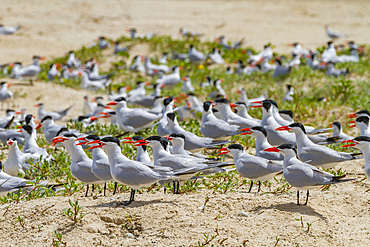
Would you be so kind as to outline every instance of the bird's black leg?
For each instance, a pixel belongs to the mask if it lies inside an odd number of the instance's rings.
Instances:
[[[177,181],[177,185],[176,194],[179,194],[179,185],[180,187],[179,181]]]
[[[297,190],[297,205],[300,205],[299,200],[299,190]]]
[[[257,193],[261,192],[260,191],[261,185],[261,181],[258,181],[258,189]]]
[[[167,190],[166,186],[166,182],[164,182],[164,193],[165,195]]]
[[[176,181],[173,181],[173,194],[176,194]]]
[[[306,199],[305,204],[303,205],[307,205],[309,196],[309,190],[307,190]]]
[[[105,181],[104,188],[104,196],[106,196],[106,186],[107,186]]]
[[[115,195],[117,189],[118,183],[116,181],[114,184],[114,190],[113,195]]]
[[[135,194],[136,190],[135,189],[131,189],[131,193],[130,202],[134,201]]]
[[[251,180],[250,189],[249,187],[248,193],[250,193],[253,186],[253,180]]]
[[[135,189],[131,189],[131,192],[129,201],[124,203],[125,206],[129,205],[129,203],[130,205],[133,200],[134,202],[134,198],[136,190]]]
[[[95,186],[96,185],[92,184],[92,191],[91,195],[92,197],[95,187]]]
[[[85,196],[86,198],[88,196],[89,184],[87,184],[87,188]]]

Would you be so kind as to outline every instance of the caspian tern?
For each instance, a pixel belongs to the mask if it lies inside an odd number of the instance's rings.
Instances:
[[[138,95],[127,98],[127,101],[129,104],[138,105],[145,107],[153,107],[155,98],[161,96],[161,90],[164,86],[160,84],[154,84],[153,86],[154,90],[152,94],[150,95]],[[149,85],[149,83],[145,83],[145,85]]]
[[[41,71],[40,65],[39,64],[39,60],[44,60],[45,58],[46,57],[34,56],[33,57],[33,64],[25,67],[19,67],[14,65],[11,77],[18,79],[22,79],[24,77],[37,77],[37,76]]]
[[[206,148],[213,148],[218,145],[224,144],[227,142],[223,141],[215,141],[214,139],[206,137],[200,137],[191,132],[185,130],[180,126],[179,125],[177,121],[176,116],[174,113],[168,113],[167,116],[169,134],[175,133],[179,134],[183,134],[185,137],[185,149],[192,152],[196,152]]]
[[[264,151],[277,152],[281,153],[284,157],[283,166],[284,164],[283,175],[289,184],[297,188],[297,205],[299,205],[299,190],[307,190],[306,200],[304,205],[307,205],[309,193],[309,190],[315,188],[320,187],[323,185],[327,185],[345,182],[354,180],[356,179],[343,179],[346,175],[339,176],[335,176],[330,173],[326,172],[320,170],[316,167],[297,159],[297,151],[294,145],[290,144],[284,144],[277,147],[268,148]]]
[[[85,196],[88,196],[89,184],[100,184],[105,183],[94,175],[91,169],[92,167],[92,161],[86,154],[80,145],[75,145],[75,141],[77,140],[77,136],[75,134],[66,132],[62,136],[58,136],[53,139],[52,143],[54,144],[60,143],[64,146],[71,157],[71,163],[70,167],[71,175],[78,180],[87,184],[87,188]]]
[[[167,64],[168,53],[167,52],[163,52],[162,56],[159,60],[159,63],[162,64]]]
[[[275,69],[273,74],[273,78],[275,78],[286,75],[290,74],[292,66],[291,68],[290,64],[288,67],[283,66],[281,61],[279,57],[275,58],[275,61],[277,65]]]
[[[287,88],[286,91],[285,96],[284,94],[283,102],[288,101],[290,102],[293,101],[294,89],[290,84],[287,84],[286,87]]]
[[[173,113],[174,101],[172,97],[168,97],[163,100],[163,105],[162,116],[159,122],[158,121],[157,134],[160,136],[164,136],[168,134],[169,134],[168,123],[167,118],[167,114],[169,113]]]
[[[145,68],[143,64],[142,65],[143,59],[143,57],[138,55],[133,58],[133,63],[130,67],[130,70],[140,72],[145,72]]]
[[[181,89],[181,92],[193,92],[195,90],[191,82],[190,76],[186,76],[182,78],[183,82],[183,85]]]
[[[294,134],[286,132],[281,132],[274,130],[282,125],[278,123],[274,117],[274,112],[273,106],[277,103],[275,102],[267,99],[262,101],[262,105],[256,105],[253,107],[262,107],[263,113],[262,121],[261,122],[260,126],[265,128],[267,132],[267,135],[268,141],[272,146],[279,145],[286,143],[290,143],[294,144],[295,142],[295,138]],[[258,103],[257,101],[256,104]]]
[[[333,42],[331,41],[330,40],[327,44],[328,46],[326,50],[325,49],[321,55],[321,59],[322,61],[327,63],[330,62],[336,62],[337,57],[336,48]]]
[[[43,161],[44,160],[51,160],[52,157],[47,153],[46,149],[42,148],[39,147],[36,141],[36,137],[34,134],[33,128],[29,125],[23,125],[21,128],[21,132],[25,135],[25,140],[23,152],[26,154],[31,154],[32,156],[37,158],[42,156]]]
[[[50,81],[54,81],[56,77],[60,77],[61,75],[61,74],[58,69],[62,68],[61,67],[61,64],[57,64],[53,63],[52,64],[51,63],[47,74],[49,82]]]
[[[242,39],[239,41],[232,43],[232,44],[228,42],[225,40],[225,36],[223,35],[222,35],[214,40],[217,41],[218,41],[221,46],[223,46],[223,48],[227,50],[236,49],[240,48],[244,41],[244,39]]]
[[[329,76],[339,77],[340,76],[345,76],[350,73],[350,72],[348,68],[344,69],[337,69],[335,68],[335,64],[330,62],[326,64],[327,66],[327,70],[326,75]],[[323,62],[322,64],[324,64]]]
[[[75,68],[77,69],[81,67],[81,61],[77,58],[76,57],[74,51],[69,51],[68,56],[68,60],[67,58],[66,66],[67,64],[69,68]]]
[[[29,165],[28,159],[32,156],[24,153],[19,149],[17,140],[14,138],[9,138],[7,142],[7,143],[9,147],[9,151],[7,159],[4,163],[4,171],[10,175],[13,176],[17,176],[19,172],[21,174],[25,174],[25,171],[29,169],[30,163]]]
[[[245,89],[241,88],[237,90],[238,94],[240,94],[240,101],[245,103],[248,106],[250,106],[252,102],[258,101],[262,101],[266,99],[267,98],[266,95],[260,95],[259,97],[251,99],[248,98],[247,94]]]
[[[4,81],[3,80],[0,84],[0,100],[3,105],[3,101],[4,102],[8,100],[13,101],[13,93],[7,88],[11,85],[10,84]]]
[[[279,154],[263,151],[266,149],[272,147],[272,145],[268,142],[267,138],[267,134],[266,130],[262,127],[258,126],[254,126],[256,127],[247,128],[240,130],[243,131],[247,131],[241,134],[244,135],[250,135],[256,138],[256,143],[255,150],[256,148],[255,156],[261,157],[270,160],[282,160],[283,158],[281,154]]]
[[[69,107],[65,109],[58,111],[53,111],[49,112],[45,111],[43,103],[39,103],[35,105],[34,106],[34,107],[38,107],[38,119],[42,120],[43,119],[47,116],[53,117],[51,118],[55,121],[56,121],[61,119],[68,114],[68,113],[74,106],[72,105]]]
[[[212,53],[211,52],[208,56],[211,60],[213,63],[218,64],[223,64],[225,62],[220,53],[219,54],[219,50],[217,48],[213,48]]]
[[[117,118],[119,126],[123,131],[128,132],[136,132],[146,128],[152,125],[154,121],[160,118],[160,115],[153,114],[141,108],[128,108],[125,97],[120,97],[106,104],[109,105],[117,105],[116,110]]]
[[[101,149],[97,148],[98,149],[93,149],[91,153],[92,157],[92,162],[91,171],[96,177],[105,182],[104,185],[104,196],[106,196],[106,183],[113,180],[110,170],[110,165],[107,154]],[[74,144],[77,145],[84,145],[96,140],[100,140],[99,136],[95,135],[88,135],[88,136],[77,138],[76,141],[80,141],[81,142]],[[96,145],[98,144],[94,144],[92,145]]]
[[[294,57],[298,55],[301,56],[299,55],[303,55],[305,56],[309,55],[309,50],[303,49],[302,45],[298,42],[296,42],[290,45],[294,48],[292,48],[291,53],[292,57]]]
[[[278,131],[286,131],[293,132],[296,137],[296,143],[298,151],[297,153],[298,157],[302,160],[310,163],[311,165],[326,168],[334,167],[337,163],[356,159],[360,154],[358,153],[351,153],[339,152],[324,146],[313,143],[307,136],[304,127],[301,123],[294,123],[287,126],[283,126],[276,129]]]
[[[120,97],[124,97],[126,98],[128,97],[127,92],[130,88],[130,86],[121,86],[117,89],[117,93],[115,93],[110,90],[108,96],[108,100],[112,101],[113,100],[116,98]]]
[[[154,75],[158,73],[159,72],[166,73],[170,71],[170,68],[166,65],[160,64],[162,65],[153,64],[151,61],[149,57],[145,57],[145,61],[144,65],[146,70],[146,73],[149,75]]]
[[[340,33],[332,30],[328,25],[325,25],[324,27],[329,38],[333,39],[344,38],[348,36],[347,34]]]
[[[227,148],[223,148],[218,151],[220,151],[219,155],[221,154],[230,153],[233,157],[235,165],[236,170],[241,176],[252,180],[248,193],[252,191],[251,190],[253,185],[253,180],[257,180],[259,183],[257,194],[260,191],[261,181],[269,180],[279,173],[283,170],[283,161],[273,161],[260,157],[251,155],[243,151],[243,146],[239,144],[230,144]]]
[[[87,72],[82,71],[80,72],[81,76],[81,88],[84,89],[91,89],[96,90],[100,89],[104,90],[107,87],[112,83],[112,80],[110,79],[93,80],[89,79],[89,74],[88,76]]]
[[[213,82],[214,87],[216,90],[210,93],[209,98],[213,99],[217,98],[222,97],[222,98],[227,97],[226,93],[222,87],[221,84],[222,83],[225,81],[222,79],[215,79]]]
[[[180,72],[181,68],[177,66],[171,67],[172,73],[164,75],[156,80],[156,83],[159,84],[166,86],[173,86],[177,84],[177,83],[181,81],[181,79]]]
[[[199,63],[205,61],[207,57],[201,52],[197,50],[194,46],[194,45],[191,44],[188,51],[188,56],[191,62],[195,63]]]
[[[203,106],[202,121],[200,130],[203,135],[207,137],[218,139],[224,139],[230,136],[236,135],[240,133],[238,133],[239,126],[230,124],[223,120],[215,117],[212,111],[212,103],[209,101],[203,102]]]
[[[23,25],[18,24],[18,25],[14,27],[10,26],[5,26],[2,24],[0,24],[0,34],[7,35],[13,34],[17,32],[21,27]]]
[[[115,42],[114,43],[114,53],[112,54],[116,55],[122,52],[128,52],[130,50],[131,46],[127,46],[123,47],[120,46],[118,41],[117,41]]]
[[[1,161],[0,162],[0,195],[2,195],[3,196],[8,194],[9,193],[18,191],[21,187],[22,189],[25,188],[32,187],[32,185],[28,183],[29,181],[25,179],[14,176],[12,176],[8,174],[3,171],[3,165]]]
[[[181,27],[179,30],[179,32],[183,37],[188,38],[197,38],[204,35],[203,33],[199,33],[194,31],[185,30],[187,29]]]
[[[261,122],[261,120],[254,118],[253,117],[249,115],[248,111],[248,107],[246,103],[241,101],[236,101],[238,102],[231,103],[230,106],[231,108],[235,108],[237,111],[237,115],[238,115],[244,118],[252,120],[256,122]]]
[[[366,115],[364,115],[357,117],[356,120],[349,122],[353,124],[353,123],[356,125],[352,125],[349,127],[357,127],[360,131],[361,136],[369,136],[370,138],[370,127],[369,123],[370,117]]]
[[[136,157],[136,161],[140,162],[150,167],[154,167],[152,166],[154,165],[147,151],[147,145],[136,145],[140,140],[144,140],[144,138],[140,136],[135,136],[131,137],[125,137],[124,139],[129,141],[124,141],[124,143],[131,143],[133,144],[136,146],[137,150]]]
[[[100,38],[99,36],[98,45],[99,49],[105,49],[109,47],[110,45],[108,41],[107,41],[105,37],[101,36]]]
[[[43,130],[46,141],[50,144],[51,143],[53,138],[57,136],[58,132],[60,132],[61,129],[65,129],[67,131],[69,130],[64,126],[59,125],[55,124],[52,117],[51,116],[47,116],[43,118],[40,123],[36,128],[37,129],[43,127]]]
[[[169,169],[157,168],[151,168],[140,162],[131,160],[121,153],[120,142],[117,138],[113,137],[106,137],[98,141],[93,141],[93,143],[97,143],[100,145],[96,145],[90,148],[92,149],[101,147],[106,152],[108,156],[111,169],[111,173],[114,181],[124,184],[131,187],[131,191],[130,200],[124,205],[127,205],[134,201],[135,192],[143,187],[148,187],[160,180],[166,180],[172,178],[177,175]]]
[[[216,105],[215,104],[215,108],[220,112],[221,119],[230,124],[239,126],[241,128],[246,128],[260,125],[261,120],[250,118],[245,118],[235,113],[231,110],[231,107],[235,107],[236,105],[223,98],[219,98],[214,101]]]
[[[337,137],[339,141],[351,140],[355,138],[354,137],[346,134],[343,132],[341,123],[336,121],[332,123],[333,131],[332,137]]]

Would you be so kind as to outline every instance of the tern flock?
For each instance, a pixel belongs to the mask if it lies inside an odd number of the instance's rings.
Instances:
[[[132,91],[129,86],[120,87],[116,93],[109,90],[107,103],[103,97],[83,97],[84,105],[81,116],[74,118],[85,126],[95,125],[101,118],[119,127],[124,133],[119,136],[98,136],[93,133],[84,133],[54,123],[67,115],[73,106],[59,111],[47,112],[41,102],[35,106],[39,108],[37,119],[23,110],[19,112],[8,110],[6,118],[0,120],[0,141],[9,146],[8,156],[0,168],[0,193],[5,193],[28,187],[27,180],[15,177],[26,172],[32,159],[46,160],[52,164],[53,159],[44,148],[37,146],[37,135],[43,135],[48,143],[58,147],[64,147],[71,157],[70,171],[73,177],[87,185],[86,196],[88,195],[89,185],[104,184],[104,196],[107,182],[113,181],[131,187],[131,195],[127,204],[134,201],[135,191],[153,184],[173,183],[174,193],[179,193],[180,182],[198,178],[209,174],[229,171],[235,169],[243,177],[251,180],[250,193],[254,181],[258,181],[258,193],[263,181],[282,175],[290,185],[297,188],[297,201],[299,205],[299,190],[307,190],[306,205],[310,189],[355,180],[343,178],[347,175],[335,176],[321,169],[334,167],[337,163],[364,158],[366,176],[370,179],[370,111],[362,110],[349,115],[356,118],[352,123],[360,130],[361,136],[355,138],[343,133],[341,123],[335,121],[330,128],[319,129],[294,122],[292,110],[279,110],[279,105],[265,94],[250,100],[243,88],[237,89],[241,100],[231,103],[222,85],[223,79],[213,79],[209,76],[198,86],[193,86],[190,75],[180,76],[181,66],[167,66],[168,60],[183,61],[201,66],[212,64],[218,68],[225,65],[223,55],[226,51],[235,50],[249,54],[246,61],[239,60],[235,68],[227,64],[226,74],[249,75],[256,73],[272,73],[274,79],[288,75],[298,67],[306,65],[314,71],[326,71],[327,76],[345,76],[351,71],[335,69],[335,63],[360,62],[360,54],[365,51],[353,41],[348,42],[348,55],[337,55],[337,48],[331,40],[323,53],[304,49],[298,42],[292,44],[291,59],[274,56],[272,44],[265,45],[263,50],[256,54],[249,50],[242,50],[243,39],[234,43],[226,41],[224,36],[217,37],[215,47],[208,55],[197,49],[191,42],[203,35],[181,28],[179,32],[189,43],[188,53],[182,53],[170,49],[156,63],[152,63],[151,58],[138,55],[125,68],[118,68],[133,74],[145,75],[153,78],[153,93],[147,96],[146,89],[151,83],[139,81]],[[113,82],[113,74],[100,75],[98,60],[92,58],[84,62],[79,59],[74,51],[70,51],[64,64],[52,63],[47,72],[48,81],[80,78],[81,89],[98,90],[110,89]],[[18,79],[36,78],[42,70],[39,63],[45,57],[33,56],[33,64],[23,67],[20,61],[2,65],[2,75]],[[130,53],[131,46],[121,47],[118,41],[112,42],[103,36],[92,45],[108,51],[113,43],[113,54]],[[243,146],[233,142],[231,138],[239,135],[250,135],[257,140],[254,155],[245,152]],[[200,136],[183,128],[178,120],[194,119],[200,123]],[[343,147],[354,147],[362,151],[351,153],[335,151],[323,144],[344,142]],[[3,81],[0,90],[0,102],[13,101],[13,94],[8,87],[9,83]],[[136,160],[130,160],[121,149],[123,143],[136,145],[137,150]],[[161,96],[162,87],[171,88],[182,81],[181,95]],[[157,33],[138,35],[136,29],[128,29],[131,40],[153,38]],[[157,136],[127,136],[127,134],[139,132],[148,128],[157,129]],[[248,112],[248,108],[260,108],[263,113],[262,119],[253,118]],[[230,153],[232,159],[209,157],[210,150],[219,150],[219,155]],[[293,101],[295,92],[290,84],[282,101]],[[21,27],[4,27],[0,25],[0,34],[12,34]],[[334,32],[326,26],[327,35],[332,39],[343,38],[344,34]],[[204,97],[202,89],[211,87],[215,89]],[[334,129],[332,137],[325,132]],[[148,147],[152,148],[152,159],[149,155]],[[185,105],[174,106],[183,100]],[[22,152],[17,145],[25,145]],[[91,149],[91,158],[85,153]],[[43,133],[36,132],[43,126]],[[199,96],[206,99],[202,103]],[[14,126],[22,127],[15,131]],[[139,105],[144,108],[132,108]]]

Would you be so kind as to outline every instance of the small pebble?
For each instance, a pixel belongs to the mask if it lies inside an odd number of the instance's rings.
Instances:
[[[128,238],[135,239],[135,236],[133,234],[129,233],[125,233],[124,236],[124,237]]]
[[[242,211],[238,213],[237,216],[242,217],[248,217],[248,214],[244,211]]]

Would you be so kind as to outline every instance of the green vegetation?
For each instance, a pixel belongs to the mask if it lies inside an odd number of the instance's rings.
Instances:
[[[305,65],[293,70],[289,76],[277,79],[272,78],[272,73],[263,74],[259,72],[255,72],[249,75],[226,74],[226,67],[212,65],[207,62],[201,66],[185,61],[169,60],[168,66],[178,65],[182,67],[181,76],[189,75],[195,88],[200,100],[205,100],[208,94],[214,90],[212,87],[202,89],[199,84],[204,81],[206,76],[224,79],[223,87],[231,101],[240,100],[236,90],[242,87],[246,89],[251,99],[267,92],[268,97],[277,101],[282,109],[291,109],[295,114],[294,119],[305,124],[311,124],[318,127],[327,127],[332,121],[339,121],[343,123],[344,131],[348,130],[346,114],[356,110],[369,108],[370,104],[369,90],[370,46],[364,45],[364,54],[358,63],[339,64],[338,68],[349,68],[351,74],[347,77],[327,77],[324,71],[313,71]],[[53,162],[43,162],[37,161],[31,162],[30,170],[26,172],[25,178],[33,180],[32,184],[34,188],[30,191],[26,192],[20,189],[16,192],[0,197],[0,202],[12,204],[20,201],[53,196],[70,196],[82,190],[84,185],[74,179],[69,170],[70,158],[64,149],[54,149],[47,144],[44,138],[40,137],[38,141],[39,145],[46,148],[53,157]],[[82,64],[93,58],[105,65],[106,70],[100,73],[113,73],[113,90],[123,85],[135,86],[137,80],[145,80],[154,84],[157,78],[129,71],[129,53],[123,52],[111,62],[105,55],[109,51],[102,51],[94,47],[83,47],[75,52],[76,56],[81,60]],[[199,50],[208,53],[215,47],[222,49],[220,45],[213,42],[205,42],[195,39],[187,39],[175,40],[168,36],[157,36],[150,40],[144,39],[132,40],[126,37],[119,38],[121,46],[130,45],[133,49],[137,46],[143,46],[148,48],[153,63],[157,62],[163,52],[170,52],[187,53],[190,42]],[[209,190],[213,193],[228,193],[247,188],[251,182],[241,177],[235,170],[185,182],[180,189],[180,193],[195,193],[199,190]],[[89,132],[99,135],[110,135],[117,136],[123,133],[117,126],[99,124],[84,128],[81,123],[71,122],[67,126],[82,132]],[[269,181],[263,182],[262,193],[295,193],[290,190],[291,186],[282,178],[276,178]],[[223,51],[223,56],[227,64],[233,65],[238,60],[246,61],[249,55],[241,49]],[[67,209],[66,214],[75,222],[84,218],[77,200],[74,204],[70,201],[71,208]],[[47,71],[51,63],[65,63],[68,55],[53,59],[43,64],[39,78],[47,81]],[[235,136],[230,139],[241,144],[249,151],[255,144],[255,140],[249,136]],[[196,119],[180,123],[185,129],[200,136],[200,123]],[[282,102],[285,91],[285,84],[292,84],[295,90],[294,100],[290,102]],[[181,92],[181,83],[171,88],[162,89],[162,95],[178,96]],[[122,144],[122,152],[131,159],[135,159],[136,149],[132,145]],[[80,79],[75,79],[52,82],[75,88],[80,88]],[[55,191],[42,185],[44,179],[50,183],[63,184],[64,190]],[[150,128],[129,136],[140,135],[145,137],[156,134],[156,128]],[[64,244],[61,234],[54,232],[53,246]],[[149,188],[143,188],[142,192],[156,193],[160,189],[160,185],[154,185]],[[251,109],[250,114],[258,118],[262,117],[262,112],[257,109]],[[204,243],[197,243],[201,246],[212,241],[216,235],[205,236]],[[117,193],[129,191],[129,187],[119,184]],[[207,155],[218,158],[214,152],[207,150]],[[108,184],[108,190],[113,191],[114,186],[112,182]],[[321,97],[326,97],[328,102],[317,101]],[[341,175],[344,171],[330,171],[337,175]],[[337,144],[330,147],[343,151]],[[172,184],[167,184],[168,191],[172,191]],[[18,92],[15,97],[26,97]],[[276,245],[281,240],[277,236]],[[255,54],[253,48],[247,48]],[[0,157],[4,158],[4,149]],[[130,57],[137,55],[130,52]],[[21,217],[18,221],[23,224]],[[108,91],[101,91],[102,95]]]

